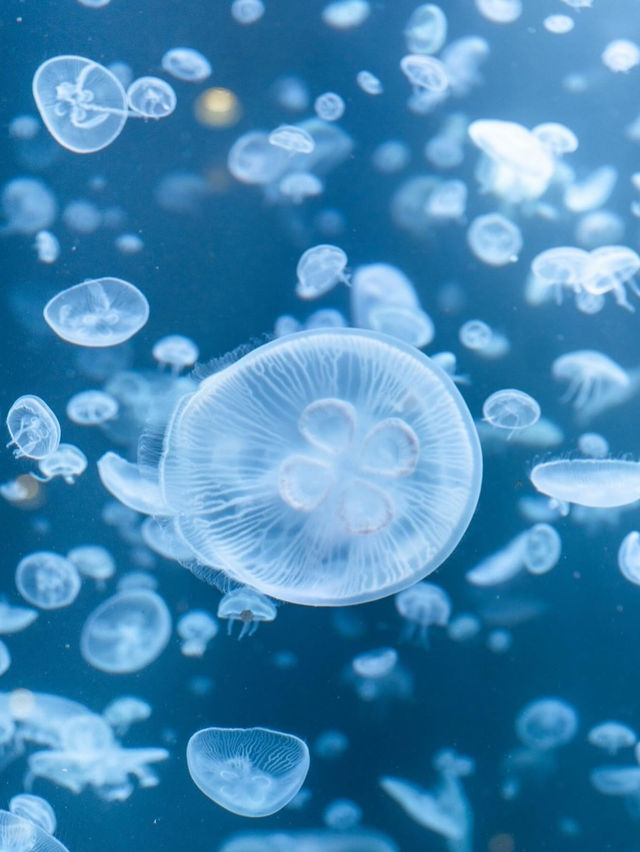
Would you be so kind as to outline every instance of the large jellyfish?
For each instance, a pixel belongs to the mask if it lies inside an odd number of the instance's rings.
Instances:
[[[205,380],[194,394],[184,397],[174,412],[167,431],[160,466],[160,486],[176,529],[201,566],[197,573],[212,582],[220,569],[231,579],[277,599],[311,605],[346,605],[380,598],[410,586],[436,569],[458,544],[474,512],[481,481],[481,457],[477,435],[465,403],[450,379],[416,348],[383,335],[352,329],[322,329],[291,335],[265,345]]]

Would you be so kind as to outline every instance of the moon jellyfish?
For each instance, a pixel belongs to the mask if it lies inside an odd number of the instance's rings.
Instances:
[[[346,30],[360,26],[369,16],[371,9],[369,2],[366,0],[334,0],[323,8],[321,15],[322,21],[327,25],[340,30]]]
[[[227,161],[227,166],[231,174],[238,180],[244,183],[259,185],[268,185],[281,176],[287,167],[288,159],[286,151],[279,147],[272,145],[268,135],[261,131],[251,131],[242,135],[235,141],[230,150]]]
[[[182,369],[191,366],[198,360],[199,352],[197,345],[189,338],[182,335],[169,335],[162,338],[155,343],[152,350],[153,358],[162,366],[166,366],[170,367],[173,373],[177,375]]]
[[[524,562],[524,549],[526,542],[526,533],[516,536],[500,549],[486,557],[468,571],[465,576],[468,583],[479,587],[490,587],[509,581],[521,572]]]
[[[0,676],[4,675],[9,669],[11,665],[11,657],[9,649],[4,641],[0,640]]]
[[[534,398],[522,391],[514,389],[505,389],[493,393],[483,402],[483,417],[491,426],[512,432],[531,427],[539,421],[541,413],[540,406]]]
[[[608,795],[636,797],[640,791],[640,766],[605,766],[596,768],[590,772],[590,779],[593,786],[600,793]]]
[[[250,25],[261,19],[265,11],[264,3],[260,0],[233,0],[231,7],[231,13],[234,20],[241,25]]]
[[[33,95],[44,124],[57,142],[74,153],[92,153],[105,148],[115,140],[123,129],[128,113],[125,92],[118,79],[105,67],[89,59],[72,55],[62,55],[47,60],[39,66],[33,79]]]
[[[367,70],[363,70],[358,73],[356,79],[357,84],[366,94],[373,95],[379,95],[383,93],[383,86],[380,80],[371,72]]]
[[[14,455],[17,458],[25,457],[38,460],[44,458],[54,451],[59,445],[61,432],[58,419],[50,408],[40,397],[33,395],[25,395],[18,398],[12,405],[7,415],[6,424],[12,440],[6,446],[15,446]]]
[[[178,79],[188,82],[201,82],[208,78],[212,72],[211,63],[198,51],[191,48],[178,48],[171,49],[164,54],[161,61],[162,69]]]
[[[167,510],[158,487],[158,483],[146,477],[145,472],[137,464],[130,462],[113,452],[109,451],[102,456],[97,463],[98,473],[103,486],[125,506],[137,512],[152,515],[167,515]]]
[[[392,671],[396,664],[398,659],[397,651],[393,648],[382,648],[363,653],[356,656],[352,661],[352,667],[355,674],[363,678],[374,679],[385,677]]]
[[[76,568],[81,575],[97,581],[104,581],[114,576],[116,568],[115,560],[107,549],[99,545],[81,545],[73,548],[67,553],[66,557]]]
[[[0,810],[0,848],[9,852],[70,852],[65,846],[36,823],[20,815]]]
[[[552,365],[552,377],[558,381],[567,381],[569,385],[564,397],[564,401],[573,400],[573,406],[582,420],[588,420],[608,408],[626,400],[634,388],[627,371],[606,355],[595,350],[577,350],[555,358]]]
[[[119,407],[117,400],[109,394],[100,390],[88,390],[77,393],[69,399],[66,408],[67,415],[72,422],[85,426],[98,425],[116,417],[118,413]]]
[[[10,812],[19,817],[23,818],[36,825],[49,835],[54,835],[56,828],[56,818],[55,813],[51,805],[44,799],[39,796],[26,793],[22,793],[12,797],[9,803],[9,808]]]
[[[490,266],[502,266],[516,261],[523,245],[520,228],[514,223],[499,213],[492,213],[476,217],[472,222],[467,233],[467,240],[472,251],[478,259]]]
[[[285,806],[300,790],[308,772],[310,760],[307,745],[296,736],[260,727],[244,729],[211,727],[195,732],[187,744],[187,763],[190,776],[198,788],[218,805],[240,816],[261,817],[272,815]]]
[[[501,333],[494,331],[485,321],[478,319],[467,320],[459,329],[459,342],[465,347],[482,356],[489,359],[499,358],[508,353],[510,347],[507,339]]]
[[[609,453],[609,444],[606,438],[600,434],[592,432],[585,432],[578,437],[578,448],[583,456],[594,458],[605,458]]]
[[[320,329],[273,340],[203,381],[196,392],[182,399],[170,420],[159,471],[161,490],[180,536],[200,565],[194,570],[211,581],[220,568],[232,579],[277,599],[313,605],[343,605],[381,598],[407,587],[431,573],[455,549],[475,510],[481,479],[481,457],[477,435],[466,405],[451,380],[414,347],[380,335],[351,329]]]
[[[575,23],[571,16],[560,14],[547,15],[543,21],[543,25],[548,32],[555,34],[565,34],[573,30]]]
[[[518,715],[515,722],[516,734],[525,746],[538,751],[544,751],[556,748],[569,742],[575,737],[578,727],[578,716],[576,710],[564,700],[555,698],[539,698],[526,705]]]
[[[133,112],[144,118],[157,119],[165,118],[174,112],[177,101],[175,91],[167,82],[157,77],[146,76],[134,80],[127,89],[126,96],[127,104]]]
[[[447,18],[440,7],[431,3],[425,3],[414,9],[405,27],[404,34],[408,51],[413,54],[435,54],[442,48],[446,40],[447,30]]]
[[[207,612],[203,610],[190,610],[179,619],[176,629],[182,641],[181,651],[184,656],[201,657],[204,653],[210,640],[215,637],[218,631],[217,621]]]
[[[626,39],[616,39],[607,44],[601,56],[604,65],[613,72],[627,72],[640,63],[640,48],[636,43]]]
[[[253,636],[260,622],[272,621],[276,618],[277,612],[275,604],[266,596],[250,588],[243,587],[231,591],[224,595],[220,601],[217,612],[218,618],[229,619],[228,626],[228,634],[231,635],[233,621],[239,621],[243,624],[238,638],[242,639],[245,635]]]
[[[621,542],[618,552],[617,560],[619,569],[621,573],[627,580],[635,585],[640,585],[640,533],[634,530],[628,533]]]
[[[38,260],[43,263],[49,264],[53,263],[58,259],[60,252],[60,244],[56,236],[48,230],[40,230],[36,233],[34,247],[38,256]]]
[[[296,294],[302,299],[315,299],[328,292],[340,281],[347,283],[348,279],[345,271],[348,260],[344,251],[337,246],[329,245],[319,245],[306,250],[299,259],[297,266],[297,279]]]
[[[151,705],[147,702],[135,696],[127,695],[116,698],[110,702],[104,710],[102,714],[104,718],[119,736],[125,735],[128,731],[131,725],[137,722],[144,721],[150,718],[152,710]]]
[[[19,592],[27,602],[42,609],[49,610],[57,609],[71,605],[77,597],[81,587],[81,579],[75,566],[67,559],[51,551],[36,551],[21,559],[16,569],[15,580]]]
[[[589,743],[607,752],[609,755],[614,756],[620,750],[624,748],[631,748],[637,743],[637,734],[628,725],[615,721],[607,721],[595,726],[588,732],[587,739]]]
[[[640,499],[640,463],[629,461],[609,459],[559,459],[536,465],[530,473],[531,482],[538,491],[557,500],[594,508],[610,508],[627,505]]]
[[[522,13],[522,0],[475,0],[475,4],[478,11],[488,20],[494,23],[505,24],[512,23],[518,19]]]
[[[561,555],[562,549],[562,542],[560,536],[553,526],[547,523],[537,523],[525,534],[522,558],[525,566],[529,573],[538,575],[546,573],[556,565]]]
[[[168,609],[162,598],[154,592],[146,590],[136,590],[117,594],[107,599],[90,614],[81,631],[80,647],[83,658],[93,667],[110,674],[126,674],[139,671],[152,663],[162,652],[171,637],[171,617]]]
[[[2,229],[4,233],[10,233],[30,235],[34,234],[52,225],[58,213],[58,205],[55,197],[49,188],[40,179],[25,177],[18,177],[8,182],[3,188],[0,201],[3,214],[8,222]]]
[[[441,60],[420,54],[408,54],[401,59],[400,68],[411,84],[418,89],[437,94],[445,92],[449,85],[449,81],[445,67]]]
[[[127,340],[139,331],[146,324],[149,314],[149,306],[147,300],[140,290],[133,285],[121,279],[108,277],[86,281],[59,292],[44,307],[44,317],[47,323],[58,336],[67,342],[86,347],[101,347],[114,346]]]
[[[403,633],[403,639],[417,638],[420,644],[428,648],[428,630],[431,625],[446,627],[451,613],[451,602],[446,592],[439,586],[425,582],[420,582],[402,591],[395,596],[395,607],[399,614],[406,620],[407,624]]]
[[[345,109],[345,103],[342,97],[336,93],[332,92],[326,92],[317,97],[314,103],[314,109],[318,117],[325,121],[336,121],[340,119],[344,113]]]
[[[62,477],[67,484],[74,484],[75,478],[83,473],[87,466],[87,459],[84,453],[74,445],[66,443],[60,443],[56,449],[38,463],[38,468],[44,479],[46,481],[58,476]]]
[[[15,606],[11,605],[4,600],[0,598],[0,635],[14,634],[27,628],[38,618],[38,612],[31,608]]]
[[[268,140],[271,145],[282,149],[291,154],[309,154],[315,149],[315,142],[310,133],[300,127],[293,125],[281,125],[269,134]]]
[[[347,831],[353,828],[359,824],[362,818],[362,809],[354,802],[348,799],[334,799],[325,809],[323,815],[323,821],[326,825],[339,831]]]

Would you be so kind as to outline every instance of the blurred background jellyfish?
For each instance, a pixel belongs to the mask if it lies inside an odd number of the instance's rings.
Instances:
[[[515,725],[517,735],[523,744],[531,749],[544,751],[557,748],[572,741],[577,733],[578,725],[578,716],[576,710],[567,702],[561,699],[544,697],[535,700],[526,705],[520,712],[516,718]]]
[[[264,817],[275,813],[285,806],[301,789],[309,768],[309,752],[305,742],[293,735],[258,727],[246,729],[209,727],[192,734],[187,746],[187,765],[192,779],[201,791],[218,805],[238,815],[248,817]]]
[[[413,640],[425,647],[429,648],[428,631],[432,625],[447,627],[451,611],[451,602],[446,592],[440,587],[434,584],[426,582],[420,582],[402,591],[395,596],[394,603],[398,612],[406,622],[402,636],[402,641]]]

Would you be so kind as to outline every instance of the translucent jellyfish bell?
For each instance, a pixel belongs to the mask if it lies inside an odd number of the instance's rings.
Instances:
[[[192,366],[196,361],[199,355],[199,351],[195,342],[185,336],[176,334],[163,337],[155,343],[152,350],[152,354],[155,360],[162,366],[168,366],[176,374],[180,372],[184,368]]]
[[[428,647],[428,630],[431,625],[435,625],[443,627],[447,625],[451,611],[451,602],[446,592],[434,583],[420,582],[396,595],[395,600],[396,610],[407,622],[403,635],[403,639],[417,638],[424,647]]]
[[[17,566],[15,580],[18,591],[27,602],[42,609],[49,610],[70,606],[76,598],[81,588],[81,579],[75,566],[67,559],[53,552],[47,551],[36,551],[23,558]]]
[[[443,47],[447,34],[447,18],[440,7],[430,2],[419,6],[412,12],[404,31],[407,48],[412,54],[435,54]]]
[[[552,749],[569,742],[574,738],[578,728],[578,716],[576,710],[564,700],[555,698],[541,698],[528,703],[517,716],[515,724],[516,732],[519,738],[527,747],[541,751]]]
[[[36,823],[19,815],[0,809],[0,849],[10,852],[70,852],[65,846]]]
[[[640,463],[629,461],[610,459],[558,459],[536,465],[530,473],[531,482],[538,491],[560,501],[595,508],[613,508],[630,504],[640,499]]]
[[[631,748],[636,744],[637,738],[636,732],[627,725],[616,721],[606,721],[595,726],[588,732],[587,739],[589,743],[597,747],[606,751],[611,756],[615,755],[620,749],[627,748]]]
[[[315,299],[328,292],[339,282],[348,280],[345,270],[348,261],[345,252],[337,246],[329,245],[317,245],[305,251],[298,262],[297,269],[298,283],[296,287],[296,294],[302,299]]]
[[[183,398],[170,421],[160,465],[160,485],[177,530],[202,566],[209,566],[276,599],[315,605],[342,605],[376,599],[405,588],[435,570],[457,545],[474,512],[481,480],[481,459],[477,435],[467,408],[452,381],[414,347],[374,333],[350,329],[321,329],[285,336],[259,348],[205,380],[193,395]]]
[[[44,317],[47,323],[58,336],[67,342],[86,347],[99,347],[114,346],[129,339],[145,325],[149,315],[149,304],[140,290],[128,282],[120,279],[107,277],[83,282],[58,293],[44,307]]]
[[[162,68],[177,79],[188,82],[202,82],[212,74],[212,68],[210,62],[198,51],[192,48],[185,48],[179,47],[171,49],[164,54],[161,62]]]
[[[230,591],[224,595],[219,604],[217,614],[219,618],[228,619],[228,633],[231,634],[233,621],[240,621],[243,625],[238,638],[242,638],[246,635],[250,636],[254,634],[260,622],[265,621],[272,621],[276,618],[277,610],[273,602],[266,596],[250,588],[244,587]]]
[[[511,432],[528,428],[540,420],[541,411],[540,406],[534,398],[520,390],[511,388],[494,392],[483,402],[483,417],[493,427],[507,430]]]
[[[218,631],[218,624],[211,614],[203,610],[190,610],[181,617],[177,624],[177,631],[182,641],[181,649],[182,655],[199,657],[203,655],[210,640],[215,637]]]
[[[171,618],[168,608],[160,596],[149,590],[134,590],[117,594],[106,600],[92,612],[82,628],[80,646],[83,658],[93,667],[105,672],[119,674],[136,672],[146,667],[160,655],[168,643],[171,632]]]
[[[18,398],[12,405],[7,415],[6,422],[11,439],[7,446],[15,446],[14,454],[16,458],[26,457],[38,460],[46,457],[58,447],[61,433],[59,421],[51,409],[40,397],[33,395],[25,395]]]
[[[315,149],[315,142],[311,134],[302,128],[294,125],[281,125],[269,134],[268,140],[271,145],[282,149],[290,154],[309,154]]]
[[[115,140],[124,127],[128,114],[125,92],[117,78],[105,67],[87,58],[71,55],[62,55],[47,60],[38,67],[33,80],[33,95],[44,124],[57,142],[74,153],[92,153],[105,148]]]
[[[39,796],[33,795],[26,793],[22,793],[12,797],[9,803],[9,810],[15,815],[23,818],[36,825],[48,834],[54,835],[56,827],[56,818],[55,813],[51,805],[44,799]]]
[[[126,93],[127,103],[131,110],[143,118],[154,119],[164,118],[172,114],[176,108],[177,100],[175,92],[168,82],[156,77],[146,76],[134,80],[129,86]]]
[[[514,223],[499,213],[492,213],[476,217],[472,222],[467,233],[467,239],[472,252],[483,262],[492,266],[502,266],[516,261],[523,245],[520,228]]]
[[[61,443],[54,451],[39,461],[38,468],[44,479],[46,481],[58,476],[63,478],[67,484],[74,484],[75,478],[83,473],[87,466],[87,459],[84,453],[74,445],[66,443]]]
[[[118,414],[119,407],[116,399],[106,392],[99,390],[86,390],[76,394],[67,402],[66,413],[70,420],[79,425],[97,425],[112,419]]]
[[[253,817],[264,817],[275,813],[285,806],[300,790],[308,772],[310,759],[307,745],[296,736],[263,728],[221,728],[211,727],[196,732],[190,739],[187,746],[187,762],[190,775],[197,787],[218,805],[240,816]]]

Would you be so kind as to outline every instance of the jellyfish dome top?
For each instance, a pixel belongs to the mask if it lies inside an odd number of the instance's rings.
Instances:
[[[381,598],[412,585],[434,571],[455,548],[471,520],[479,494],[482,466],[479,442],[470,413],[451,379],[413,346],[375,332],[333,328],[300,332],[272,341],[203,381],[196,392],[181,399],[169,422],[159,467],[159,482],[176,530],[198,561],[204,579],[212,580],[220,569],[231,579],[280,600],[307,605],[348,605]]]
[[[0,849],[9,851],[14,850],[18,852],[68,852],[67,847],[34,822],[21,816],[4,810],[0,810]]]

